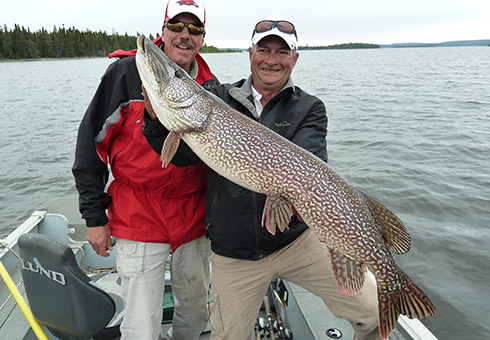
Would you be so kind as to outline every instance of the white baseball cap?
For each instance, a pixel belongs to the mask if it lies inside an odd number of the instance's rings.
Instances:
[[[172,19],[176,16],[182,13],[189,13],[195,15],[201,22],[204,27],[205,25],[206,15],[206,11],[203,4],[201,0],[169,0],[166,8],[165,15],[165,23]]]
[[[283,17],[275,16],[271,16],[273,17],[268,17],[261,20],[256,24],[252,37],[252,46],[256,45],[260,40],[267,36],[274,35],[281,37],[287,44],[291,49],[295,49],[298,43],[296,31],[294,26],[291,21]],[[258,32],[256,31],[260,23],[262,27],[265,23],[266,26],[261,28]],[[266,25],[270,22],[270,28]]]

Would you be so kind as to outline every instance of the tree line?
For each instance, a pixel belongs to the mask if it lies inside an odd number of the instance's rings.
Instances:
[[[81,31],[73,27],[67,28],[54,26],[50,33],[44,28],[32,33],[29,28],[15,24],[13,29],[9,29],[6,25],[0,28],[0,60],[7,60],[33,59],[46,58],[68,58],[91,57],[103,57],[116,49],[129,50],[136,48],[136,41],[138,34],[135,36],[114,34],[110,34],[100,31],[95,32],[89,30]],[[200,52],[233,52],[233,50],[222,51],[215,47],[205,45]],[[151,33],[148,37],[152,40],[160,35],[153,36]]]

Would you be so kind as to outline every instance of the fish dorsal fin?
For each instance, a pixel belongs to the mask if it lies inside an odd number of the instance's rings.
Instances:
[[[328,248],[333,272],[335,278],[342,292],[350,296],[359,292],[361,289],[364,283],[366,273],[366,269],[364,264],[357,261],[330,248]]]
[[[369,196],[364,194],[373,216],[381,230],[384,241],[391,251],[397,254],[402,254],[409,251],[410,247],[411,238],[402,221],[394,214],[386,208],[386,207]]]

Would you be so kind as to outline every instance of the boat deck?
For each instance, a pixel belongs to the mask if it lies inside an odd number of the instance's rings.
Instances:
[[[79,249],[76,256],[80,263],[81,267],[88,271],[99,268],[111,269],[115,267],[115,256],[111,255],[107,258],[103,258],[97,255],[85,239],[85,224],[78,214],[76,201],[64,201],[56,202],[45,212],[36,212],[4,240],[2,240],[3,245],[0,249],[0,258],[21,293],[25,296],[24,288],[22,283],[20,262],[9,248],[16,252],[17,248],[16,243],[19,236],[24,233],[39,233],[49,236]],[[292,331],[292,340],[326,340],[335,339],[335,334],[342,334],[341,339],[352,339],[352,329],[348,321],[334,317],[326,307],[321,299],[298,286],[279,279],[272,283],[268,295],[268,299],[273,311],[273,319],[282,323]],[[0,339],[19,340],[33,340],[37,339],[20,309],[4,283],[0,285]],[[398,321],[397,327],[390,336],[388,340],[438,340],[419,320],[410,320],[402,315]],[[162,324],[161,340],[164,339],[170,324]],[[200,340],[210,340],[210,331],[201,334]],[[55,339],[50,332],[44,329],[49,339]],[[265,318],[265,311],[261,311],[259,317]],[[287,296],[287,308],[284,303],[284,296]],[[256,336],[264,339],[264,332]]]

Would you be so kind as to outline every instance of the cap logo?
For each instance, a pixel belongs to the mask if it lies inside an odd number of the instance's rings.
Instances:
[[[179,3],[182,7],[182,5],[193,6],[198,7],[196,8],[200,7],[192,0],[181,0],[176,2]]]

